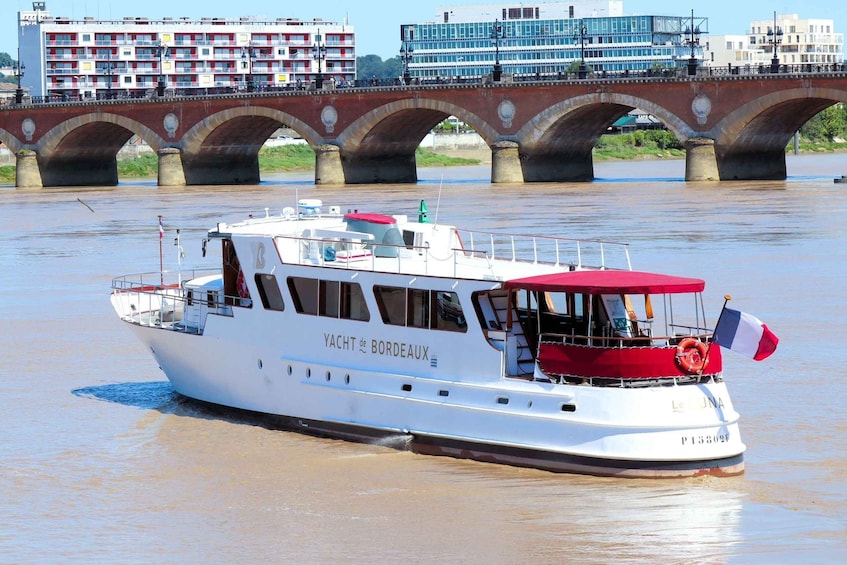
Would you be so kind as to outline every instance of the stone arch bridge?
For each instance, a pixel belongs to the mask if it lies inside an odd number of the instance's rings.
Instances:
[[[592,147],[614,121],[636,107],[657,116],[686,147],[686,180],[785,179],[785,148],[796,131],[817,112],[838,102],[847,102],[847,73],[831,73],[623,79],[357,88],[320,91],[298,91],[6,106],[0,112],[0,138],[17,156],[17,187],[116,185],[118,181],[116,153],[135,134],[159,154],[159,185],[239,184],[259,182],[258,151],[271,134],[283,125],[296,130],[316,151],[315,182],[319,184],[409,183],[417,181],[415,151],[426,134],[446,117],[453,114],[476,130],[492,150],[491,180],[495,183],[586,181],[593,179]]]

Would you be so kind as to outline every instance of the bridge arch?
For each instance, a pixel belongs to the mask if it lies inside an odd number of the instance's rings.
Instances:
[[[767,179],[783,179],[787,177],[785,158],[785,148],[794,134],[810,119],[824,109],[839,102],[847,103],[847,91],[825,88],[810,87],[781,90],[761,96],[735,109],[713,127],[715,142],[715,150],[718,169],[722,180]]]
[[[435,126],[449,116],[453,115],[469,125],[490,145],[498,139],[497,131],[478,115],[464,107],[451,102],[422,96],[388,103],[370,110],[345,128],[334,141],[341,147],[341,165],[346,183],[353,184],[387,182],[417,182],[415,152],[423,139]]]
[[[284,125],[299,133],[314,149],[322,142],[321,135],[304,121],[291,114],[277,109],[258,105],[229,108],[210,115],[187,130],[176,145],[182,150],[182,161],[187,184],[235,184],[258,183],[260,179],[258,160],[259,151],[275,130]]]
[[[105,112],[93,112],[80,115],[61,122],[41,136],[35,144],[27,144],[20,147],[35,149],[43,186],[114,186],[118,181],[116,157],[118,152],[133,135],[138,135],[156,152],[165,142],[155,131],[138,121],[121,115]],[[90,143],[93,138],[98,143]]]
[[[510,139],[519,145],[520,161],[524,182],[582,181],[594,179],[592,150],[600,138],[614,121],[637,107],[657,117],[683,143],[695,135],[694,130],[679,116],[650,100],[622,93],[608,92],[599,92],[574,97],[549,106],[526,122]]]

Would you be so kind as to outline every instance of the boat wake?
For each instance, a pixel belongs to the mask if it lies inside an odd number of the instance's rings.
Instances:
[[[373,445],[390,448],[403,451],[410,451],[412,442],[414,438],[414,436],[410,434],[396,434],[370,440],[366,443]]]
[[[75,396],[100,400],[148,410],[157,410],[164,413],[174,412],[180,406],[182,397],[175,392],[169,381],[154,381],[152,382],[139,382],[117,383],[79,388],[72,391]]]

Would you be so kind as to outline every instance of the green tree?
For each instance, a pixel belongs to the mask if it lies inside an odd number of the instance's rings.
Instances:
[[[811,141],[833,141],[835,137],[847,138],[847,108],[844,104],[838,103],[825,109],[813,117],[800,128],[801,136]]]
[[[15,65],[15,61],[9,54],[4,52],[0,52],[0,67],[10,67]]]
[[[402,63],[398,57],[384,61],[377,55],[367,55],[357,58],[357,79],[362,80],[368,80],[374,78],[381,80],[398,78],[402,73]]]

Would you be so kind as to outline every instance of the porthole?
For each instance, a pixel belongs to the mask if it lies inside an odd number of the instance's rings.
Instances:
[[[257,363],[258,369],[260,369],[260,371],[263,367],[263,363],[261,359],[259,359]]]
[[[332,372],[328,371],[326,373],[326,380],[329,381],[331,380],[331,373]]]
[[[505,397],[498,397],[497,399],[497,403],[502,405],[506,405],[509,404],[509,399]]]
[[[345,384],[349,384],[350,382],[350,376],[351,375],[347,374],[345,376]]]
[[[439,390],[438,395],[442,397],[446,397],[449,396],[449,391],[447,390]]]
[[[401,388],[403,391],[408,392],[412,391],[412,385],[407,383],[405,384],[403,384]]]
[[[309,378],[311,377],[311,372],[310,368],[307,368],[306,371],[306,377]]]
[[[563,404],[560,409],[564,412],[575,412],[576,408],[577,407],[573,404]]]
[[[529,400],[527,403],[527,408],[532,408],[533,404],[532,400]]]
[[[292,375],[293,371],[293,369],[291,365],[288,365],[287,368],[287,373],[290,377]]]

